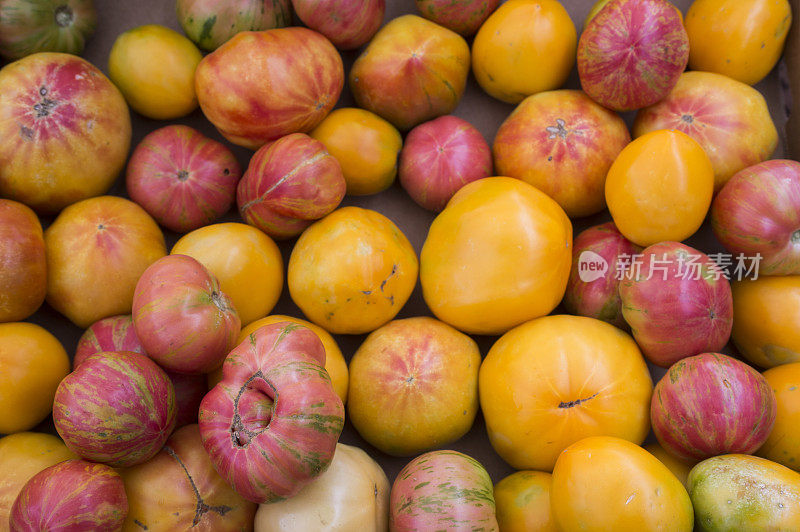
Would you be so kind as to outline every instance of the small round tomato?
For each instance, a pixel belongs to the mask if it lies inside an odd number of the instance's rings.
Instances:
[[[21,432],[0,438],[0,523],[7,524],[11,508],[19,492],[29,479],[44,469],[66,460],[77,458],[58,437],[49,434],[29,432]]]
[[[329,153],[339,161],[347,186],[347,195],[366,195],[378,193],[386,189],[394,182],[397,172],[397,159],[402,146],[402,138],[398,130],[390,123],[372,112],[355,108],[343,108],[332,111],[309,135],[322,142]]]
[[[278,247],[271,238],[256,228],[242,223],[219,223],[200,228],[183,236],[173,247],[171,253],[191,256],[205,266],[217,279],[223,292],[229,296],[240,317],[243,326],[268,314],[278,301],[283,287],[283,260]]]
[[[694,524],[692,503],[683,485],[658,459],[637,445],[618,438],[600,436],[583,439],[564,450],[555,466],[551,491],[551,505],[555,522],[560,530],[580,530],[586,532],[622,531],[653,532],[667,530],[675,532],[691,532]]]
[[[483,24],[475,37],[472,50],[472,63],[474,75],[480,85],[489,95],[508,103],[518,103],[531,94],[558,88],[564,84],[576,60],[577,36],[575,27],[566,9],[556,0],[509,0],[498,8]]]
[[[39,325],[22,322],[0,324],[0,413],[0,433],[8,434],[28,430],[35,426],[50,414],[56,390],[61,381],[70,371],[70,361],[64,348],[57,338]]]
[[[684,133],[674,130],[657,130],[639,137],[624,148],[612,165],[608,173],[605,185],[605,196],[612,217],[619,231],[627,238],[636,244],[645,247],[664,241],[682,241],[696,232],[701,226],[711,204],[714,186],[714,172],[712,164],[700,144]]]
[[[688,10],[685,22],[690,44],[689,67],[693,70],[715,72],[752,85],[764,78],[773,68],[781,57],[785,41],[792,22],[791,6],[788,0],[695,0]]]
[[[291,297],[309,320],[335,334],[362,334],[376,329],[393,319],[409,298],[416,283],[419,265],[415,251],[406,237],[392,221],[376,211],[351,206],[339,209],[311,225],[297,240],[289,261],[287,279]]]
[[[325,349],[326,356],[325,367],[331,379],[336,394],[346,403],[348,391],[349,379],[348,367],[343,355],[334,338],[324,329],[305,320],[285,315],[270,315],[251,323],[242,329],[236,344],[242,343],[251,333],[264,326],[282,322],[289,322],[302,325],[312,330],[320,339]]]
[[[763,375],[775,394],[777,405],[777,412],[774,426],[764,445],[757,451],[757,455],[781,464],[796,471],[800,471],[800,363],[789,363],[765,371]]]
[[[425,301],[438,318],[464,332],[472,334],[501,334],[528,320],[548,314],[556,307],[563,297],[570,272],[572,256],[572,225],[562,208],[552,199],[534,187],[520,180],[508,177],[488,177],[468,184],[461,188],[432,223],[420,255],[420,279]]]
[[[760,277],[755,280],[746,279],[732,283],[734,314],[732,333],[732,339],[741,354],[752,363],[763,368],[770,368],[787,363],[800,362],[800,282],[800,276],[778,276],[774,277]]]
[[[691,469],[698,462],[691,460],[684,460],[676,457],[670,454],[658,443],[652,443],[643,447],[660,461],[686,486],[689,473]]]
[[[494,486],[494,495],[498,525],[503,532],[524,532],[528,531],[549,532],[557,532],[556,528],[552,518],[550,495],[552,477],[550,473],[535,471],[519,471],[504,478]]]
[[[140,114],[153,119],[171,119],[187,115],[197,107],[198,103],[195,87],[195,71],[202,58],[200,51],[188,38],[168,28],[158,25],[146,25],[129,30],[118,37],[111,50],[108,65],[109,76],[120,90],[131,107]]]

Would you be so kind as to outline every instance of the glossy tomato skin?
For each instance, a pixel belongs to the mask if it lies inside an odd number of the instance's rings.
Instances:
[[[301,325],[282,322],[259,328],[229,354],[223,365],[223,379],[204,398],[200,407],[199,425],[204,447],[219,474],[245,499],[258,503],[275,502],[292,496],[328,468],[344,424],[344,406],[332,387],[330,378],[324,368],[326,350],[316,334]]]
[[[555,315],[532,320],[513,329],[501,337],[489,351],[480,369],[479,378],[479,394],[490,442],[499,455],[514,468],[551,471],[561,452],[570,445],[589,436],[612,435],[641,445],[650,429],[649,408],[652,391],[652,381],[643,357],[632,338],[622,331],[604,322],[586,317]]]
[[[398,475],[392,487],[390,497],[390,530],[397,532],[411,532],[421,530],[438,530],[462,527],[489,532],[498,532],[491,479],[482,465],[472,458],[457,451],[441,450],[426,453],[409,462]]]
[[[478,83],[487,94],[506,103],[517,104],[530,95],[556,89],[563,85],[575,63],[575,55],[577,44],[577,33],[568,12],[558,0],[511,0],[502,4],[484,23],[476,34],[472,48],[472,69]]]
[[[658,129],[674,129],[687,134],[702,146],[712,163],[715,175],[715,194],[719,191],[736,172],[767,159],[773,154],[778,142],[778,133],[769,111],[766,101],[759,91],[745,84],[719,74],[693,71],[683,73],[670,93],[661,101],[638,112],[633,125],[633,136],[638,137]]]
[[[800,417],[800,404],[797,400],[797,393],[800,389],[800,363],[789,363],[766,370],[763,375],[775,395],[777,403],[777,412],[774,426],[765,442],[755,454],[781,464],[796,471],[800,471]]]
[[[683,485],[659,460],[637,445],[618,438],[600,436],[586,438],[568,447],[559,457],[554,470],[551,491],[551,502],[555,523],[560,530],[583,530],[589,532],[604,532],[610,530],[648,532],[671,530],[678,532],[692,532],[694,514],[691,502]]]
[[[10,322],[24,320],[34,313],[44,301],[47,285],[45,246],[41,224],[35,213],[28,207],[21,203],[12,200],[0,199],[0,295],[0,322]]]
[[[736,255],[743,254],[748,257],[753,257],[760,253],[759,272],[764,275],[800,275],[800,163],[790,160],[770,160],[744,169],[732,177],[713,202],[711,212],[711,224],[715,235],[727,250]]]
[[[476,334],[501,334],[528,320],[545,315],[552,311],[563,297],[571,265],[572,223],[556,202],[534,187],[520,180],[507,177],[490,177],[475,181],[461,188],[432,223],[420,255],[420,278],[424,299],[437,318],[464,332]]]
[[[606,201],[616,226],[624,236],[636,244],[644,247],[664,241],[682,241],[696,232],[701,226],[711,204],[714,185],[714,171],[711,162],[700,144],[682,132],[674,130],[657,130],[637,138],[623,149],[609,170],[605,184]]]
[[[693,70],[716,72],[748,84],[753,85],[765,77],[777,63],[783,51],[784,45],[792,20],[790,3],[786,0],[695,0],[688,10],[685,22],[690,44],[689,67]]]
[[[749,278],[732,283],[734,314],[732,337],[733,342],[743,357],[756,366],[767,369],[784,364],[800,361],[800,337],[796,334],[800,327],[800,275],[787,276],[761,277],[755,280]]]

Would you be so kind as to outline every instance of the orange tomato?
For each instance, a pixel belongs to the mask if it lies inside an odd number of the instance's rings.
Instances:
[[[378,193],[391,186],[397,174],[397,159],[403,143],[400,133],[392,124],[375,114],[366,110],[354,108],[340,108],[330,113],[309,135],[323,143],[328,152],[340,163],[347,186],[347,193],[351,195],[366,195]]]
[[[551,503],[554,519],[560,530],[595,532],[617,531],[644,532],[669,530],[675,532],[692,532],[694,523],[692,504],[685,488],[663,463],[642,448],[628,441],[617,438],[601,436],[586,438],[570,446],[560,455],[553,472]]]
[[[780,59],[792,19],[791,7],[788,0],[695,0],[687,12],[685,24],[690,44],[689,67],[693,70],[716,72],[751,85],[756,83],[765,77]]]
[[[530,531],[545,532],[558,532],[552,518],[550,495],[552,477],[550,473],[535,471],[519,471],[504,478],[494,486],[494,495],[498,525],[503,532],[526,532]]]
[[[734,317],[733,321],[732,340],[742,355],[752,363],[763,368],[771,368],[779,365],[800,361],[800,281],[800,276],[783,276],[779,277],[761,277],[756,280],[743,280],[732,283]]]
[[[701,226],[711,204],[714,186],[714,172],[712,164],[700,144],[684,133],[673,130],[657,130],[639,137],[624,148],[612,165],[608,173],[605,185],[605,194],[610,213],[617,227],[626,238],[643,247],[664,241],[682,241],[696,232]]]
[[[500,334],[525,321],[548,314],[562,299],[570,272],[572,247],[572,225],[562,208],[552,199],[534,187],[520,180],[507,177],[490,177],[470,183],[459,190],[432,223],[420,255],[420,278],[425,301],[439,319],[467,333],[482,334]]]
[[[26,319],[40,307],[44,300],[47,286],[45,249],[41,224],[35,213],[27,206],[12,200],[0,199],[0,322],[12,322]]]
[[[285,315],[271,315],[251,323],[243,328],[237,340],[237,344],[241,343],[252,333],[264,326],[281,322],[288,322],[300,324],[312,330],[320,339],[325,349],[326,355],[325,367],[331,379],[335,391],[342,401],[346,403],[348,391],[349,377],[348,367],[343,355],[334,338],[326,331],[320,327],[305,320]]]
[[[506,333],[491,348],[480,369],[479,382],[480,403],[491,443],[500,456],[515,468],[551,471],[561,451],[576,441],[589,436],[605,435],[621,437],[637,444],[643,442],[650,428],[650,402],[653,384],[644,359],[633,339],[626,333],[602,321],[586,317],[555,315],[532,320]]]
[[[11,507],[20,491],[27,481],[36,474],[46,468],[66,460],[77,458],[58,437],[49,434],[28,432],[21,432],[0,438],[0,530],[8,531],[8,521]]]
[[[271,238],[256,228],[242,223],[221,223],[207,226],[188,233],[176,242],[170,253],[187,255],[196,259],[217,277],[221,288],[231,299],[240,317],[243,326],[265,316],[273,309],[281,294],[283,286],[283,260],[278,247]]]
[[[774,426],[768,438],[756,454],[760,456],[781,464],[796,471],[800,471],[800,363],[789,363],[765,371],[763,375],[773,390],[777,401],[777,413]]]
[[[482,25],[473,41],[472,54],[473,72],[479,84],[489,95],[508,103],[518,103],[531,94],[558,88],[564,84],[576,60],[577,36],[575,27],[566,9],[556,0],[507,0]]]
[[[409,241],[393,222],[378,212],[357,207],[343,207],[311,225],[297,240],[289,261],[287,279],[292,299],[311,321],[335,334],[362,334],[373,330],[393,319],[408,299],[416,283],[418,271],[418,259]]]
[[[658,443],[652,443],[643,447],[660,461],[679,479],[684,486],[687,486],[687,480],[690,470],[697,462],[678,458],[670,454]]]
[[[113,196],[102,196],[81,201],[64,209],[44,233],[47,267],[47,302],[81,328],[86,328],[97,320],[111,316],[131,313],[133,296],[137,281],[146,268],[166,254],[164,237],[156,222],[138,205],[124,198]]]
[[[8,434],[28,430],[35,426],[50,414],[57,386],[70,371],[70,362],[66,352],[57,338],[39,325],[22,322],[0,324],[0,413],[0,433]]]

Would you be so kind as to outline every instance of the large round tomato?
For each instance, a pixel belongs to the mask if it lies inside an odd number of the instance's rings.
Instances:
[[[348,392],[349,377],[348,366],[336,341],[326,330],[305,320],[285,315],[270,315],[255,321],[243,328],[237,341],[237,345],[242,342],[258,329],[264,326],[282,322],[296,323],[311,329],[320,339],[325,349],[325,368],[329,375],[333,386],[336,393],[345,404]],[[219,377],[221,378],[221,371]]]
[[[278,247],[271,238],[256,228],[242,223],[221,223],[203,227],[183,236],[173,247],[171,253],[191,256],[205,266],[217,279],[223,292],[230,297],[239,315],[243,326],[268,314],[278,301],[283,287],[283,260]]]
[[[556,0],[510,0],[498,8],[483,24],[475,37],[472,50],[472,68],[477,81],[488,94],[507,103],[518,103],[531,94],[558,88],[565,82],[575,62],[577,45],[576,29],[566,9]]]
[[[555,315],[530,321],[508,332],[493,345],[480,368],[479,381],[480,402],[491,443],[500,456],[517,469],[551,470],[562,450],[582,438],[603,435],[620,437],[639,444],[645,439],[650,427],[649,410],[653,384],[642,354],[629,335],[607,323],[591,318],[562,315]]]
[[[752,85],[764,78],[772,69],[780,58],[792,20],[789,0],[695,0],[687,12],[685,23],[690,43],[689,67],[693,70],[716,72]]]
[[[78,458],[75,454],[68,450],[65,444],[57,437],[49,434],[28,432],[21,432],[4,437],[0,441],[0,523],[7,525],[11,508],[18,494],[27,481],[36,474],[46,468],[66,460]]]
[[[432,224],[420,255],[420,278],[425,301],[439,319],[467,333],[484,334],[500,334],[525,321],[545,315],[552,311],[563,297],[570,271],[572,247],[572,226],[567,216],[557,203],[534,187],[520,180],[507,177],[491,177],[472,182],[459,190]]]
[[[701,145],[684,133],[674,130],[657,130],[639,137],[624,148],[612,165],[608,173],[605,185],[605,194],[608,207],[614,221],[620,232],[635,244],[645,247],[664,241],[683,241],[699,229],[710,207],[714,186],[714,172],[712,164]]]
[[[774,277],[761,277],[756,280],[747,279],[732,283],[734,314],[732,334],[732,340],[743,356],[754,364],[763,368],[770,368],[783,364],[800,361],[800,281],[800,276],[778,276]]]
[[[800,472],[800,363],[791,363],[775,367],[766,371],[762,374],[775,394],[777,405],[777,412],[773,428],[766,441],[756,454]]]
[[[8,434],[31,429],[49,415],[52,409],[54,396],[59,383],[70,372],[70,363],[66,352],[57,338],[41,327],[32,323],[16,322],[0,324],[0,413],[0,433]]]
[[[656,458],[640,447],[622,439],[609,437],[590,437],[569,446],[559,457],[554,470],[551,491],[551,503],[554,519],[560,530],[591,532],[619,531],[652,532],[668,530],[674,532],[690,532],[693,528],[693,508],[687,492],[679,480]]]

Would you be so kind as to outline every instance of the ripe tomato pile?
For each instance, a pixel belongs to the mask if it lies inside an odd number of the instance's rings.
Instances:
[[[110,0],[0,0],[0,327],[0,530],[416,531],[655,531],[800,530],[800,163],[782,157],[777,68],[793,21],[789,0],[180,0],[123,7]]]

